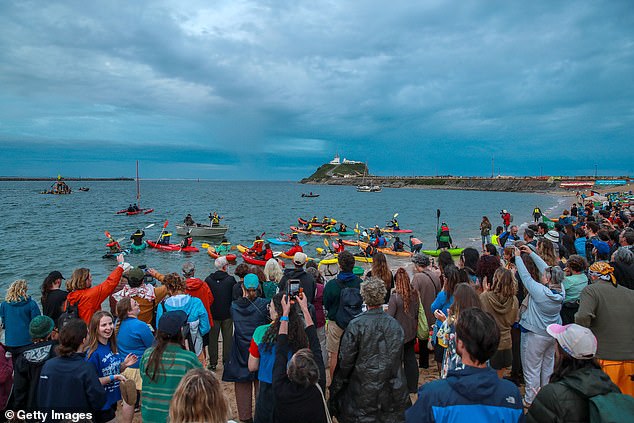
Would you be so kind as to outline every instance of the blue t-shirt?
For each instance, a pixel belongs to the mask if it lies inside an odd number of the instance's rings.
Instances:
[[[119,353],[124,359],[130,353],[134,354],[138,357],[138,361],[129,368],[139,368],[140,359],[147,348],[152,346],[154,339],[152,332],[146,323],[136,318],[129,317],[121,322],[117,336],[117,345]]]
[[[125,357],[120,354],[114,354],[111,350],[109,346],[98,343],[98,347],[86,360],[94,365],[98,376],[101,377],[120,374],[120,366]],[[103,386],[106,393],[106,402],[102,410],[107,410],[121,398],[121,393],[119,387],[119,381],[115,379],[115,381]]]

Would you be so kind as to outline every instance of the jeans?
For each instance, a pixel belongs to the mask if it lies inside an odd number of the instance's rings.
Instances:
[[[218,344],[219,334],[222,333],[223,347],[223,365],[228,362],[230,358],[232,338],[233,336],[233,320],[229,318],[224,320],[213,320],[214,324],[209,333],[209,343],[208,347],[209,355],[209,364],[212,366],[216,366],[218,362]]]
[[[524,332],[521,336],[521,354],[525,383],[525,394],[524,399],[527,404],[531,404],[541,387],[549,383],[549,379],[553,372],[554,366],[555,346],[556,340],[549,336],[540,335],[532,332]]]
[[[482,243],[484,245],[491,243],[491,236],[489,235],[481,235]]]

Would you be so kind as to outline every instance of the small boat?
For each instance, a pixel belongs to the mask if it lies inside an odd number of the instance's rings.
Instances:
[[[312,235],[327,236],[339,236],[339,232],[330,232],[316,231],[312,231],[304,230],[294,226],[291,226],[290,229],[295,232]]]
[[[303,226],[308,224],[308,223],[312,224],[313,227],[320,227],[326,225],[325,223],[319,222],[311,222],[304,219],[300,217],[298,217],[298,223]]]
[[[301,197],[308,198],[315,198],[321,196],[318,194],[313,194],[312,192],[308,194],[302,193]]]
[[[125,214],[129,216],[131,215],[148,214],[153,212],[155,210],[152,208],[140,208],[140,209],[132,211],[127,210],[129,209],[124,209],[117,212],[115,213],[120,215]]]
[[[373,259],[372,257],[368,257],[361,255],[354,255],[355,261],[366,263],[373,263]],[[337,264],[338,262],[338,254],[334,254],[334,258],[324,259],[321,260],[319,264]],[[323,255],[327,254],[327,252],[324,248],[317,247],[316,249],[317,253]]]
[[[217,253],[215,247],[211,246],[207,248],[207,252],[210,257],[214,259],[220,258],[221,254]],[[225,256],[229,262],[233,262],[236,260],[237,256],[234,254],[226,254]]]
[[[79,188],[78,189],[78,190],[84,192],[88,192],[90,188],[88,187],[81,187]]]
[[[407,229],[400,229],[386,228],[382,228],[381,230],[382,232],[391,233],[411,233],[414,231]]]
[[[439,249],[435,250],[422,250],[421,253],[427,255],[435,257],[438,257],[439,255],[443,250]],[[453,249],[449,249],[445,250],[447,251],[453,256],[459,256],[465,248],[454,248]]]
[[[52,185],[50,190],[42,191],[41,194],[64,195],[71,194],[72,190],[62,179],[60,175],[58,175],[57,179]]]
[[[128,208],[117,211],[116,214],[120,215],[124,214],[130,216],[132,215],[147,214],[154,212],[154,208],[141,208],[137,206],[140,204],[140,200],[141,196],[140,192],[139,171],[139,164],[137,159],[136,164],[136,198],[137,202],[135,204],[133,209]]]
[[[357,192],[371,192],[371,187],[367,185],[360,185],[356,187]]]
[[[267,238],[266,241],[271,244],[276,245],[285,245],[292,246],[293,242],[288,241],[277,238]],[[302,241],[298,244],[303,247],[309,243],[306,241]]]
[[[252,264],[263,267],[266,265],[266,260],[262,260],[255,257],[255,256],[248,253],[248,248],[243,245],[239,244],[235,247],[237,247],[238,251],[242,253],[243,260],[247,263]],[[282,260],[278,259],[277,260],[281,267],[285,268],[285,264]]]
[[[374,185],[370,187],[370,192],[380,192],[382,191],[382,187],[378,185]]]
[[[146,241],[149,247],[166,251],[189,252],[199,252],[199,250],[196,246],[191,246],[183,248],[178,244],[159,244],[150,240]]]
[[[197,223],[197,224],[190,226],[182,224],[176,224],[176,231],[178,235],[189,235],[193,237],[220,237],[224,235],[229,228],[226,226],[212,226],[207,224],[203,224]]]

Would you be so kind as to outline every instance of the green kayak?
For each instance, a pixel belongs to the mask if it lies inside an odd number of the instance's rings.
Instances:
[[[337,233],[341,236],[352,236],[356,234],[354,231],[346,231],[344,232],[339,232]]]
[[[439,250],[422,250],[421,253],[427,255],[435,257],[438,257],[442,250],[438,249]],[[447,251],[453,256],[457,256],[461,254],[464,249],[465,248],[454,248],[453,249],[449,249],[445,250]]]
[[[137,246],[137,245],[132,244],[130,247],[130,249],[134,252],[139,252],[143,250],[147,247],[147,245],[144,241],[142,244]]]

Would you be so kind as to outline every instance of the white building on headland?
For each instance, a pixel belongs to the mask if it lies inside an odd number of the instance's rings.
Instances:
[[[335,165],[344,164],[358,164],[362,163],[361,161],[357,161],[349,160],[345,158],[341,161],[340,157],[337,153],[332,160],[328,163],[331,164]]]

